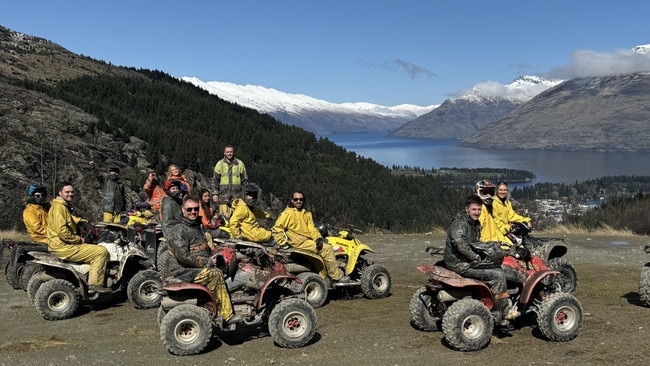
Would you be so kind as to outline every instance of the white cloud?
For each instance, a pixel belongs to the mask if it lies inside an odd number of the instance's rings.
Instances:
[[[638,72],[650,71],[650,59],[649,54],[643,53],[644,47],[640,46],[634,49],[628,50],[620,50],[609,53],[603,53],[587,50],[578,50],[572,53],[571,62],[567,65],[561,65],[550,70],[546,75],[551,78],[568,79],[579,77],[591,77],[615,75]]]

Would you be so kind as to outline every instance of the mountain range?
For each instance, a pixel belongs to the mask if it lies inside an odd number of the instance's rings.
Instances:
[[[292,94],[261,86],[251,85],[238,85],[233,83],[214,81],[205,82],[193,77],[182,77],[181,79],[205,90],[227,101],[268,114],[289,125],[300,127],[319,135],[371,132],[390,132],[421,115],[427,113],[438,106],[433,105],[424,107],[408,104],[399,105],[390,107],[367,103],[333,103],[301,94]]]

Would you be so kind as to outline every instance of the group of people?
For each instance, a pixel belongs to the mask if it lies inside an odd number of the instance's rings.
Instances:
[[[306,209],[306,195],[301,191],[293,192],[286,208],[278,217],[271,230],[262,227],[257,219],[271,219],[271,215],[257,206],[259,190],[255,185],[249,184],[245,164],[235,157],[233,146],[225,146],[224,157],[216,163],[213,174],[214,184],[212,193],[208,188],[201,189],[198,195],[191,195],[192,186],[176,165],[170,165],[163,184],[154,171],[149,173],[143,187],[148,202],[158,218],[171,255],[168,265],[169,274],[181,280],[202,284],[209,288],[220,302],[220,316],[228,323],[238,322],[241,318],[233,312],[223,274],[211,260],[211,238],[224,234],[218,228],[227,221],[232,238],[252,241],[271,246],[292,246],[317,253],[322,256],[329,276],[333,281],[346,282],[350,280],[337,265],[332,246],[322,237],[313,220],[311,212]],[[113,290],[104,286],[106,266],[109,256],[104,247],[87,243],[80,234],[79,225],[86,220],[75,215],[71,204],[74,198],[74,188],[70,182],[62,182],[56,188],[57,196],[49,204],[45,186],[38,184],[30,186],[28,203],[23,213],[25,226],[34,241],[47,245],[50,252],[63,260],[90,264],[88,283],[89,293],[107,293]],[[101,184],[102,199],[101,206],[103,222],[118,223],[126,207],[125,187],[118,167],[110,167],[107,173],[96,174]]]
[[[445,265],[450,269],[463,276],[478,279],[490,283],[494,298],[494,307],[501,319],[510,320],[520,315],[512,305],[507,290],[507,281],[522,283],[526,280],[525,274],[499,263],[485,263],[477,247],[482,243],[492,243],[497,251],[504,250],[503,254],[512,253],[519,243],[512,241],[507,235],[513,223],[523,223],[531,227],[531,219],[518,214],[514,210],[508,196],[508,187],[506,182],[501,181],[496,186],[485,179],[476,184],[474,193],[466,198],[464,211],[457,214],[452,221],[448,230],[444,254]]]

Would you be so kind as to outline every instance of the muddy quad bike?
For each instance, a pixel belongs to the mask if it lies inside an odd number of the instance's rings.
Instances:
[[[314,308],[323,306],[328,298],[328,290],[333,289],[360,289],[364,296],[370,299],[377,299],[386,297],[390,294],[391,286],[391,276],[387,268],[380,264],[376,264],[365,255],[369,253],[374,253],[372,249],[352,234],[353,231],[360,232],[352,227],[348,230],[342,230],[334,228],[329,228],[322,224],[316,224],[322,236],[333,248],[338,265],[344,274],[350,277],[351,281],[346,283],[333,282],[328,276],[322,257],[316,253],[286,246],[280,250],[289,256],[289,261],[286,265],[290,272],[296,274],[302,281],[306,299]],[[330,229],[334,235],[329,235]]]
[[[530,235],[531,229],[526,225],[522,223],[513,223],[511,231],[507,235],[513,243],[522,246],[527,252],[532,254],[540,259],[544,262],[544,266],[559,272],[561,277],[562,291],[571,293],[575,292],[578,282],[577,272],[572,264],[564,257],[568,250],[564,240],[560,238],[540,238]]]
[[[504,324],[500,312],[494,310],[494,295],[487,284],[481,281],[464,277],[446,268],[444,262],[440,261],[433,265],[424,265],[416,268],[428,277],[427,284],[416,291],[410,302],[411,321],[415,328],[426,331],[435,331],[442,330],[445,340],[451,348],[461,351],[474,351],[484,348],[490,341],[495,324]],[[572,294],[561,291],[561,285],[558,281],[559,271],[544,269],[530,272],[524,284],[508,283],[508,292],[513,302],[512,307],[520,317],[536,321],[537,326],[543,337],[550,341],[563,342],[571,340],[576,337],[583,321],[583,310],[580,303]],[[433,255],[441,255],[443,250],[430,248],[426,249]]]
[[[161,339],[170,353],[177,355],[193,355],[201,352],[211,339],[214,330],[232,331],[245,326],[266,325],[276,344],[285,348],[296,348],[306,345],[313,337],[317,324],[316,314],[312,306],[301,298],[299,279],[288,271],[281,262],[281,257],[270,253],[268,249],[259,244],[248,242],[237,242],[236,250],[231,247],[220,247],[213,258],[219,268],[223,268],[234,312],[243,319],[241,323],[227,324],[218,314],[220,305],[209,289],[201,285],[190,283],[166,283],[161,292],[163,296],[158,315]]]
[[[28,282],[34,272],[38,270],[38,265],[26,262],[34,258],[28,252],[42,252],[47,253],[48,249],[46,244],[31,242],[17,242],[7,239],[3,239],[2,248],[10,250],[11,255],[5,267],[5,275],[8,283],[15,289],[21,289],[25,290]],[[99,234],[99,228],[82,219],[78,224],[81,236],[88,242],[95,242]]]
[[[2,244],[2,248],[10,251],[10,255],[4,268],[5,277],[10,286],[15,289],[25,289],[26,283],[33,273],[37,268],[36,264],[25,267],[27,261],[33,259],[33,257],[27,253],[33,251],[44,252],[48,251],[46,244],[32,242],[14,241],[10,239],[3,239]]]
[[[641,272],[639,286],[639,291],[638,291],[641,303],[646,306],[650,308],[650,261],[643,266]],[[650,253],[650,245],[645,245],[644,249],[645,253]]]
[[[64,261],[52,254],[39,252],[29,252],[33,259],[27,263],[38,265],[38,270],[33,274],[28,283],[26,289],[28,296],[33,302],[39,313],[46,320],[60,320],[69,318],[75,314],[82,301],[96,300],[100,295],[96,293],[89,293],[87,280],[90,265]],[[118,224],[106,224],[105,229],[111,232],[102,237],[111,239],[97,244],[106,248],[109,254],[109,258],[106,270],[106,287],[112,288],[113,292],[126,290],[127,298],[136,308],[142,309],[158,307],[161,297],[158,291],[162,286],[162,280],[160,274],[154,269],[154,265],[138,242],[128,240],[125,235],[127,228]]]

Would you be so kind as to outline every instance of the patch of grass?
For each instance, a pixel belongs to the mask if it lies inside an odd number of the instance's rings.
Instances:
[[[539,231],[540,232],[534,231],[533,234],[537,236],[550,235],[577,234],[588,235],[621,236],[639,236],[630,230],[623,230],[615,229],[607,225],[601,228],[595,229],[589,229],[583,226],[568,224],[561,224]]]
[[[0,230],[0,239],[10,239],[16,241],[31,241],[31,237],[25,232],[21,232],[16,230]]]

